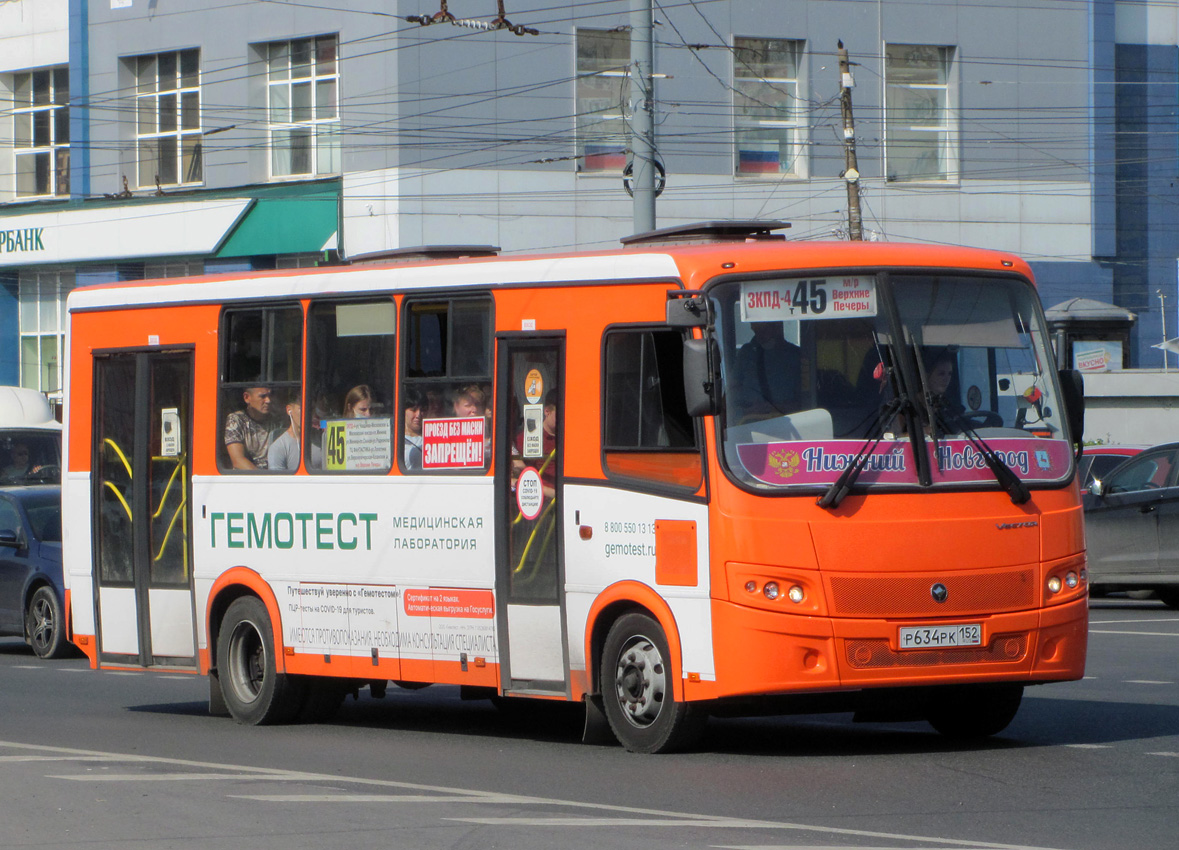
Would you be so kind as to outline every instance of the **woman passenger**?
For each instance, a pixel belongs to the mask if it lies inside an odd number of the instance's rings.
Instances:
[[[343,418],[370,418],[372,414],[372,392],[369,386],[361,384],[352,388],[345,397],[343,411]]]

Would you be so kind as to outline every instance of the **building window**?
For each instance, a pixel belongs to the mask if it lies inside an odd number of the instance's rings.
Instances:
[[[630,32],[578,29],[576,35],[576,130],[579,171],[620,173],[627,163],[628,139],[623,107],[628,98],[630,51]]]
[[[772,175],[800,175],[800,133],[799,66],[803,42],[777,39],[736,37],[733,49],[734,73],[734,108],[736,173],[743,176]]]
[[[60,196],[69,194],[69,91],[68,68],[61,67],[17,73],[12,76],[16,191],[17,197]]]
[[[200,108],[199,50],[195,49],[140,56],[133,59],[136,83],[136,141],[139,187],[202,183],[202,142]]]
[[[887,45],[885,54],[886,106],[885,148],[887,180],[894,181],[957,180],[957,162],[951,100],[950,71],[954,48],[923,45],[894,45]]]
[[[73,272],[28,272],[21,272],[18,280],[20,336],[20,366],[22,386],[40,391],[53,399],[60,399],[62,387],[62,358],[64,349],[65,307],[66,297],[75,285]]]
[[[338,107],[339,75],[336,35],[272,43],[265,46],[268,81],[268,113],[271,156],[271,175],[276,177],[331,174],[340,172],[339,111]]]

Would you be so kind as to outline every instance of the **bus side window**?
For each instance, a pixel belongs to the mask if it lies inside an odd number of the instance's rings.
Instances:
[[[270,447],[291,428],[286,404],[301,402],[303,316],[301,307],[295,304],[246,309],[227,309],[223,311],[220,337],[222,341],[217,456],[219,469],[250,471],[269,469]]]
[[[402,363],[402,392],[398,421],[399,460],[404,472],[485,472],[489,465],[492,412],[491,348],[492,340],[492,302],[488,297],[406,302]],[[442,421],[457,418],[473,420],[460,434],[443,437]],[[443,442],[452,448],[456,440],[463,443],[462,451],[442,450]]]
[[[673,330],[626,329],[608,331],[603,354],[606,360],[603,409],[603,444],[606,472],[610,477],[637,479],[693,489],[698,487],[702,477],[703,463],[697,439],[696,423],[687,413],[684,393],[681,333]]]
[[[398,417],[394,409],[396,306],[390,297],[371,299],[312,303],[307,317],[308,355],[307,371],[309,408],[305,416],[303,450],[307,469],[335,473],[388,472],[392,467],[394,425]]]

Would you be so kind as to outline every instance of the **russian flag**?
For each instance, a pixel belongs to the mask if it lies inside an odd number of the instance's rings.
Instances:
[[[584,158],[584,169],[588,171],[612,171],[621,172],[626,166],[626,151],[615,146],[586,144]]]
[[[775,145],[772,149],[739,149],[738,168],[739,173],[778,173],[780,169],[780,151]]]

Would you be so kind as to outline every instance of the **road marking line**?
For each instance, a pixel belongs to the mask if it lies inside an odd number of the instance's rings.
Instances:
[[[1118,625],[1130,623],[1148,623],[1171,622],[1179,622],[1179,617],[1174,618],[1151,618],[1124,620],[1100,621],[1089,620],[1090,625]]]
[[[117,762],[122,760],[118,757],[106,756],[45,756],[23,755],[21,756],[0,756],[0,762],[44,762],[71,761],[106,762]]]
[[[1179,632],[1170,632],[1172,633],[1158,632],[1126,631],[1114,630],[1100,630],[1090,629],[1088,633],[1093,634],[1122,635],[1141,636],[1154,636],[1179,637]]]
[[[867,847],[856,845],[811,845],[713,845],[714,850],[912,850],[912,848],[893,847]],[[963,850],[963,848],[955,847],[927,847],[922,850]]]
[[[1104,745],[1080,743],[1078,744],[1066,744],[1065,747],[1084,749],[1101,749],[1112,748],[1112,745]]]
[[[444,795],[416,795],[412,794],[398,795],[362,794],[321,794],[319,795],[227,795],[231,798],[264,802],[287,803],[429,803],[433,802],[450,804],[455,803],[503,804],[519,805],[523,798],[506,795],[499,797]]]
[[[690,813],[542,797],[518,795],[515,803],[557,806],[590,811],[635,816],[635,822],[641,825],[688,822],[695,825],[731,824],[746,828],[788,830],[862,838],[877,838],[893,841],[913,842],[958,850],[1049,850],[1038,846],[984,842],[787,822],[755,821]],[[468,796],[477,801],[501,799],[503,793],[408,782],[326,774],[315,774],[266,768],[139,755],[130,755],[73,748],[26,744],[0,740],[0,747],[28,752],[49,753],[64,755],[113,757],[131,764],[172,765],[204,770],[239,771],[239,774],[218,773],[217,778],[304,781],[404,789],[418,792]],[[578,822],[601,819],[612,825],[619,822],[619,818],[585,818]],[[539,824],[540,819],[519,819],[520,824]],[[151,780],[151,775],[133,777],[142,780]],[[205,773],[192,775],[202,777],[215,775]]]
[[[1123,683],[1130,684],[1159,685],[1169,685],[1176,684],[1172,681],[1152,680],[1124,680]]]
[[[1179,753],[1175,752],[1151,752],[1147,755],[1170,757],[1179,757]]]
[[[323,778],[309,774],[303,775],[277,776],[265,773],[209,773],[107,774],[94,773],[77,775],[51,775],[47,778],[86,782],[175,781],[210,780],[310,781]]]

